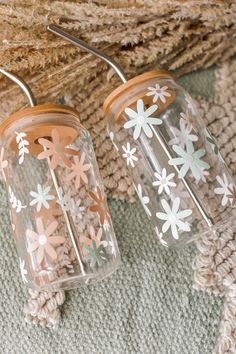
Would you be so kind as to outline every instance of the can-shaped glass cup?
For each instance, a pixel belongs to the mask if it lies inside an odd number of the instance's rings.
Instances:
[[[23,280],[29,287],[42,290],[69,289],[101,280],[114,272],[120,262],[119,250],[113,228],[102,181],[99,172],[91,139],[89,133],[80,123],[77,112],[71,108],[60,105],[45,104],[20,111],[7,118],[0,126],[1,152],[1,169],[8,193],[9,198],[10,216],[18,252],[21,272]]]
[[[234,181],[222,157],[214,139],[204,124],[189,94],[177,84],[169,73],[164,71],[153,71],[131,79],[113,91],[104,102],[104,109],[108,132],[117,150],[125,160],[131,174],[136,191],[151,222],[163,246],[180,246],[191,241],[205,233],[216,232],[219,226],[230,223],[230,230],[234,224],[236,213],[235,205],[236,201],[236,191]]]

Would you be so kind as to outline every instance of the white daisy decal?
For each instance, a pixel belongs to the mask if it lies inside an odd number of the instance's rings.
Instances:
[[[192,128],[192,126],[188,125],[188,124],[182,117],[180,120],[180,130],[174,127],[170,127],[171,132],[172,132],[175,137],[169,141],[169,144],[172,145],[176,144],[184,148],[188,140],[189,141],[195,142],[199,139],[198,138],[195,134],[191,134]]]
[[[167,202],[166,200],[162,199],[161,202],[163,208],[165,212],[165,213],[161,212],[157,212],[156,215],[158,219],[165,221],[162,227],[162,232],[165,233],[167,232],[169,228],[171,228],[171,232],[174,239],[179,239],[179,232],[177,232],[181,230],[187,232],[191,231],[190,227],[190,223],[182,221],[181,219],[184,219],[188,217],[192,214],[192,210],[188,209],[180,211],[179,210],[180,202],[180,198],[175,198],[172,205],[172,209],[170,206]]]
[[[122,150],[123,149],[125,153],[122,155],[125,159],[126,157],[127,165],[127,166],[132,165],[130,166],[134,167],[134,162],[135,162],[139,159],[135,156],[136,148],[131,148],[130,143],[127,143],[127,146],[122,146]]]
[[[37,212],[39,212],[40,211],[42,207],[45,207],[47,209],[49,209],[50,205],[49,205],[48,201],[52,200],[56,197],[53,195],[48,194],[51,188],[49,186],[45,188],[39,184],[37,186],[37,192],[33,191],[30,192],[30,195],[34,198],[30,203],[31,206],[37,204]]]
[[[147,208],[147,204],[151,201],[150,200],[148,196],[143,196],[142,188],[140,184],[139,183],[136,189],[138,196],[148,216],[151,216],[151,213],[148,207]]]
[[[219,177],[221,176],[216,176],[216,178],[218,182],[220,185],[221,186],[214,189],[215,194],[217,194],[222,195],[222,199],[221,202],[222,206],[224,206],[230,201],[229,194],[230,196],[229,190],[233,188],[233,187],[232,183],[229,183],[225,174],[224,172],[223,174],[223,178]]]
[[[168,187],[175,187],[176,185],[176,183],[172,181],[171,181],[175,175],[174,173],[167,175],[167,172],[165,168],[164,167],[160,174],[156,172],[155,171],[154,175],[157,179],[154,183],[153,181],[153,186],[159,186],[158,190],[158,194],[161,194],[164,189],[167,194],[170,194],[170,188]]]
[[[28,273],[26,269],[25,268],[25,260],[23,260],[20,258],[19,260],[20,264],[20,268],[22,279],[24,283],[28,283],[28,281],[26,277],[26,276]]]
[[[148,87],[149,92],[145,95],[150,96],[154,96],[153,99],[154,104],[159,99],[164,103],[166,103],[166,97],[170,97],[172,95],[167,91],[168,89],[168,87],[166,86],[161,87],[159,84],[156,84],[155,87]]]
[[[198,180],[202,177],[202,170],[205,169],[209,169],[210,167],[208,163],[200,159],[206,154],[206,153],[204,149],[200,149],[195,151],[193,145],[191,141],[188,141],[186,145],[186,152],[182,147],[175,145],[172,146],[173,150],[181,157],[173,158],[167,162],[171,165],[182,165],[182,166],[179,173],[179,178],[183,178],[190,169],[195,179]]]
[[[142,129],[148,138],[152,138],[153,134],[153,132],[151,128],[153,125],[158,125],[162,124],[162,120],[151,116],[157,109],[158,107],[157,105],[153,105],[151,106],[145,111],[144,107],[144,103],[142,99],[137,100],[137,112],[131,109],[132,108],[127,108],[126,107],[125,112],[128,116],[131,119],[125,123],[124,126],[125,129],[129,129],[133,127],[134,127],[134,130],[133,137],[136,141],[140,136]]]

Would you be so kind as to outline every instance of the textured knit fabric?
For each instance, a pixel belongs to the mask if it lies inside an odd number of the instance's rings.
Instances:
[[[160,246],[156,237],[151,228],[140,204],[131,205],[125,202],[111,201],[110,205],[116,233],[122,256],[122,267],[109,279],[99,284],[67,292],[67,299],[63,307],[62,320],[56,330],[44,329],[27,324],[23,318],[22,309],[27,293],[21,282],[15,250],[9,227],[6,221],[6,213],[2,212],[1,236],[0,240],[1,254],[0,325],[0,352],[4,354],[72,354],[76,353],[87,354],[211,354],[216,340],[222,300],[218,297],[211,296],[205,293],[198,293],[192,289],[193,276],[191,268],[191,264],[195,250],[191,247],[181,252],[170,251]]]

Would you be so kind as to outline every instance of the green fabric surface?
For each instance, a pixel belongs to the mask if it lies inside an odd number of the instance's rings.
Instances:
[[[1,184],[1,204],[0,208],[1,218],[0,248],[1,250],[0,267],[0,354],[62,354],[67,353],[94,354],[211,354],[215,344],[222,305],[222,299],[205,293],[199,293],[192,289],[193,277],[191,263],[196,251],[193,244],[180,251],[169,250],[160,245],[139,202],[132,204],[110,200],[109,203],[115,230],[121,252],[122,262],[121,268],[110,278],[98,284],[67,292],[67,298],[62,311],[62,320],[55,330],[39,328],[25,322],[22,309],[27,299],[27,291],[21,280],[17,257],[8,216],[6,195]],[[192,93],[197,94],[204,91],[209,98],[213,91],[214,77],[212,69],[203,73],[193,74],[179,81],[185,86],[192,87]]]

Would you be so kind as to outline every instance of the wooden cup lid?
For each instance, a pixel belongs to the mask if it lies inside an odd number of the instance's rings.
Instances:
[[[58,119],[58,124],[50,123],[50,118],[48,122],[30,125],[25,128],[24,131],[27,135],[27,139],[29,143],[29,148],[30,154],[39,154],[42,150],[42,146],[38,142],[39,137],[47,137],[51,135],[51,131],[56,128],[63,135],[70,136],[72,141],[77,138],[77,130],[70,126],[65,125]],[[29,107],[15,113],[11,115],[2,122],[0,126],[0,136],[3,135],[7,128],[8,128],[15,122],[22,119],[33,116],[33,117],[38,116],[45,114],[68,114],[78,120],[79,120],[78,112],[74,109],[68,106],[56,104],[44,104],[33,107]],[[11,146],[14,151],[17,151],[17,147],[16,140],[12,138]]]
[[[142,74],[133,78],[129,80],[125,83],[121,85],[117,88],[108,96],[104,102],[103,107],[104,114],[106,115],[110,107],[113,103],[113,102],[117,100],[120,95],[124,94],[124,90],[125,91],[133,92],[131,91],[135,89],[135,85],[136,86],[142,82],[149,80],[147,79],[158,78],[156,77],[162,78],[166,78],[173,79],[173,78],[167,71],[163,70],[155,70],[157,71],[153,71]]]

